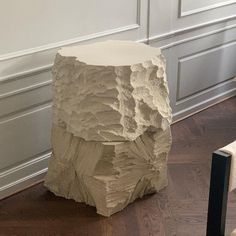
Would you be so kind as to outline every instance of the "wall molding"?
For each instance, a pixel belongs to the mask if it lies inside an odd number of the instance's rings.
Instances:
[[[1,172],[0,173],[0,178],[3,178],[14,173],[15,172],[19,171],[37,163],[47,159],[51,156],[51,152],[47,152],[47,153],[35,158],[28,161],[24,163],[20,164],[16,166]]]
[[[232,88],[234,89],[229,90],[212,97],[194,105],[186,108],[174,113],[173,116],[173,122],[171,123],[175,123],[193,115],[214,105],[232,97],[236,96],[236,88]]]
[[[54,64],[49,64],[45,66],[40,66],[33,69],[21,71],[22,72],[15,73],[5,76],[0,77],[0,83],[6,83],[10,82],[14,80],[18,80],[25,77],[33,75],[35,75],[39,74],[43,72],[50,71],[53,65]]]
[[[2,94],[0,94],[0,100],[13,96],[14,96],[24,93],[37,89],[42,87],[47,86],[52,84],[52,80],[48,80],[40,83],[37,83],[33,85],[25,87],[20,89],[14,90],[10,92]]]
[[[199,13],[206,11],[213,10],[217,8],[222,7],[229,5],[234,4],[236,3],[236,0],[225,0],[227,1],[212,4],[202,7],[197,8],[195,9],[184,11],[182,11],[182,7],[183,5],[182,1],[184,0],[180,0],[179,15],[179,17],[183,17],[188,16]]]
[[[181,104],[190,100],[198,97],[199,96],[203,95],[212,91],[225,85],[232,83],[234,80],[234,78],[229,78],[231,79],[227,79],[214,85],[210,86],[206,88],[191,94],[187,96],[180,99],[176,99],[176,105],[177,105]],[[179,90],[179,80],[177,83],[177,90]]]
[[[236,28],[236,24],[232,24],[234,25],[227,26],[216,30],[210,31],[206,33],[200,34],[196,36],[189,37],[184,39],[175,41],[169,44],[164,45],[160,47],[163,50],[180,45],[181,44],[183,44],[191,41],[200,39],[206,37],[216,34],[221,33],[225,31],[230,30]]]
[[[214,25],[222,23],[236,19],[236,15],[232,15],[232,16],[222,18],[215,20],[210,21],[195,25],[188,27],[183,28],[176,30],[171,31],[167,33],[164,33],[159,35],[153,36],[149,38],[149,42],[152,43],[165,40],[181,35],[204,28]],[[222,27],[221,30],[223,29],[227,30],[228,27],[231,27],[229,26],[224,26],[226,27]],[[217,31],[216,29],[215,31]],[[170,43],[169,45],[171,45]]]
[[[232,40],[232,41],[213,47],[204,49],[197,52],[186,55],[182,57],[179,57],[178,60],[177,78],[176,95],[176,105],[177,105],[188,100],[192,99],[197,96],[202,95],[220,86],[222,86],[225,84],[232,82],[235,78],[228,78],[223,81],[200,90],[196,91],[195,92],[183,97],[180,97],[180,63],[183,61],[187,61],[192,59],[193,58],[197,57],[213,52],[217,51],[217,50],[226,48],[236,44],[236,40]]]
[[[137,0],[137,12],[136,19],[136,23],[140,28],[141,24],[141,0]]]
[[[0,200],[21,190],[35,183],[35,182],[42,181],[47,170],[48,161],[51,155],[50,151],[37,157],[24,163],[18,165],[7,170],[0,172]]]
[[[0,125],[14,120],[17,119],[30,115],[34,113],[39,112],[45,109],[52,108],[52,105],[50,100],[49,102],[48,102],[41,104],[37,104],[37,105],[30,108],[25,109],[22,111],[18,111],[10,116],[8,115],[1,117],[0,118]]]
[[[58,42],[44,45],[42,46],[32,48],[19,51],[11,53],[0,55],[0,62],[2,61],[9,60],[15,58],[24,56],[41,52],[61,47],[75,44],[106,36],[123,32],[136,29],[140,27],[141,26],[137,24],[133,24],[131,25],[130,25],[114,29],[101,32],[87,35],[86,36],[82,36],[75,38]]]

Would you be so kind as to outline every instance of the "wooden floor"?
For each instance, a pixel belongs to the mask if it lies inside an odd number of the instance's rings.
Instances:
[[[43,184],[39,184],[22,192],[1,201],[0,204],[0,235],[48,235],[109,236],[149,236],[153,235],[168,236],[176,235],[181,236],[201,236],[205,235],[209,185],[211,153],[215,150],[233,141],[236,137],[236,97],[234,97],[173,125],[172,127],[173,139],[173,146],[169,158],[168,166],[169,172],[169,184],[167,188],[159,193],[147,196],[143,199],[136,201],[121,212],[107,218],[97,215],[94,208],[55,196],[44,188]],[[229,198],[227,220],[227,236],[236,226],[236,192],[230,193]]]

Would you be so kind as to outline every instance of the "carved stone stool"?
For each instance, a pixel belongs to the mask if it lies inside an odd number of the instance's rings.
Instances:
[[[57,195],[80,202],[84,202],[97,208],[97,213],[107,216],[119,211],[136,199],[146,194],[158,191],[167,185],[167,156],[171,143],[170,125],[171,119],[171,109],[169,105],[168,90],[165,69],[165,61],[159,49],[150,47],[144,44],[128,41],[108,41],[87,45],[63,48],[57,53],[53,69],[53,115],[52,144],[53,152],[49,165],[49,169],[45,181],[45,185],[51,191]]]

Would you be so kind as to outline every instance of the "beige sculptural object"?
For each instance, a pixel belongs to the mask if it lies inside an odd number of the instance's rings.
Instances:
[[[128,41],[107,41],[94,44],[63,48],[57,54],[53,69],[53,114],[52,145],[53,151],[44,185],[57,195],[80,202],[84,202],[97,208],[97,213],[107,216],[119,211],[136,199],[146,194],[158,191],[167,185],[167,157],[171,143],[170,125],[171,119],[171,111],[169,102],[165,68],[165,60],[159,49],[150,47],[144,44]]]

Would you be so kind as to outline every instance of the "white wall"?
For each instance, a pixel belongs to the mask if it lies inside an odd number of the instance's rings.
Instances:
[[[8,195],[42,179],[47,169],[47,164],[50,153],[51,97],[51,68],[55,54],[59,47],[72,44],[78,44],[107,39],[128,39],[143,42],[149,42],[150,46],[161,46],[168,62],[168,73],[171,102],[173,108],[175,120],[182,118],[216,102],[236,94],[235,85],[231,79],[236,73],[236,5],[235,1],[209,0],[200,1],[186,0],[179,1],[175,0],[102,0],[98,1],[92,0],[83,1],[77,0],[66,1],[62,0],[26,0],[16,1],[11,0],[2,2],[0,10],[0,27],[1,31],[0,40],[0,198]]]

